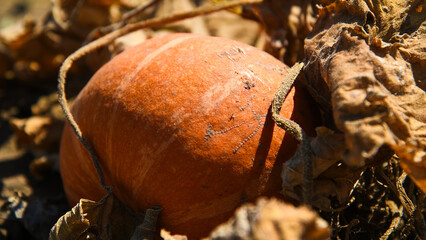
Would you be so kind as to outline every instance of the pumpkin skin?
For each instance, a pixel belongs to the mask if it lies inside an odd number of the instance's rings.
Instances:
[[[269,113],[271,101],[277,88],[286,75],[288,67],[268,54],[251,46],[228,39],[190,34],[172,34],[146,41],[118,55],[100,69],[96,73],[77,97],[72,108],[72,112],[84,135],[97,153],[107,183],[113,186],[115,194],[134,211],[141,211],[153,206],[161,206],[163,210],[160,215],[159,226],[175,234],[184,234],[191,238],[206,237],[213,228],[230,217],[238,206],[247,201],[253,201],[259,196],[277,196],[281,188],[281,165],[294,154],[297,144],[293,137],[274,125]],[[100,200],[106,193],[101,187],[94,167],[87,153],[68,124],[64,128],[60,153],[60,168],[66,195],[71,205],[75,205],[81,198]],[[297,87],[291,90],[281,110],[281,115],[299,122],[308,133],[314,133],[315,119],[319,119],[313,103],[303,88]]]

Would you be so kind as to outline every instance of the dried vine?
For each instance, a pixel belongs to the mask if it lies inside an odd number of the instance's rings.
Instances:
[[[299,75],[305,63],[301,62],[295,64],[289,71],[277,91],[274,97],[272,105],[272,117],[276,124],[281,128],[293,135],[296,139],[301,145],[297,150],[300,151],[303,161],[303,202],[306,204],[310,204],[312,198],[313,192],[313,168],[312,164],[313,158],[312,159],[313,154],[309,144],[308,136],[300,126],[300,125],[293,121],[289,119],[284,118],[279,115],[282,105],[294,82]]]

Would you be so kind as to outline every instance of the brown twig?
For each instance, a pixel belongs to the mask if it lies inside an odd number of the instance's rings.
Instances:
[[[351,229],[356,225],[358,225],[360,223],[359,219],[352,219],[348,225],[346,230],[345,233],[345,240],[349,240],[350,238]]]
[[[411,200],[407,195],[403,186],[403,183],[407,177],[407,173],[405,172],[404,171],[400,177],[399,177],[396,185],[398,192],[398,196],[406,211],[411,215],[412,215],[415,209],[414,205]]]
[[[148,8],[160,2],[162,0],[152,0],[152,1],[146,4],[143,4],[123,14],[121,23],[122,22],[124,22],[126,23],[131,19],[139,15],[145,11]]]
[[[403,210],[403,206],[402,206],[398,208],[397,209],[396,204],[395,204],[392,202],[394,205],[387,203],[389,204],[387,204],[393,214],[393,218],[390,225],[387,230],[380,238],[380,240],[387,240],[390,236],[399,226],[401,222],[402,214]]]
[[[396,186],[393,182],[392,182],[386,174],[380,168],[376,168],[375,171],[385,180],[387,185],[398,198],[403,206],[405,211],[410,215],[412,214],[414,210],[414,206],[412,202],[406,194],[402,184],[406,177],[407,176],[405,172],[398,178]]]
[[[405,228],[416,229],[415,225],[420,225],[424,223],[424,219],[422,213],[416,207],[411,200],[407,194],[403,185],[404,182],[407,177],[407,173],[403,172],[396,180],[396,184],[392,182],[386,174],[379,168],[375,169],[385,181],[392,191],[397,197],[401,203],[408,217],[408,221],[405,225]],[[420,231],[417,231],[417,238],[421,239],[424,237],[424,233]],[[406,230],[401,231],[405,232]]]
[[[76,134],[79,140],[88,151],[99,176],[102,187],[109,192],[112,191],[112,187],[107,185],[96,154],[90,145],[86,140],[74,118],[67,103],[65,91],[65,86],[67,74],[73,63],[80,58],[93,51],[110,43],[119,37],[137,30],[150,27],[156,27],[182,20],[211,13],[241,5],[250,4],[257,4],[262,2],[262,0],[238,0],[240,1],[225,2],[220,4],[208,5],[204,6],[188,11],[165,17],[151,19],[137,23],[127,25],[124,27],[108,34],[82,47],[67,57],[64,61],[59,71],[58,84],[58,100],[66,118]]]

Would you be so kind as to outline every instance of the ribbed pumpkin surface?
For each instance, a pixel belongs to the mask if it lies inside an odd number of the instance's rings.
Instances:
[[[192,238],[204,237],[217,225],[232,215],[234,209],[246,201],[251,201],[260,195],[277,195],[281,186],[280,174],[283,162],[289,159],[295,152],[296,142],[291,136],[275,126],[268,112],[274,94],[289,68],[268,54],[248,45],[227,39],[189,34],[173,34],[146,41],[120,54],[100,69],[81,92],[73,105],[72,112],[84,135],[96,151],[108,183],[113,186],[118,197],[136,212],[157,205],[163,207],[159,225],[174,233],[186,234]],[[76,204],[80,198],[99,200],[105,193],[100,186],[96,172],[86,151],[78,141],[68,124],[64,130],[61,146],[61,171],[67,196],[71,204]],[[309,97],[302,89],[293,90],[287,98],[281,112],[283,116],[301,123],[305,130],[312,133],[316,116]]]

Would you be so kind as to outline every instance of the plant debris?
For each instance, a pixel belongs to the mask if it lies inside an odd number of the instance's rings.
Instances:
[[[306,157],[299,151],[282,167],[283,195],[296,203],[306,198],[307,179],[312,188],[309,204],[313,209],[292,206],[275,200],[261,200],[256,203],[242,206],[232,219],[217,228],[209,238],[214,239],[273,238],[297,239],[302,231],[316,239],[424,239],[426,226],[426,92],[426,3],[421,0],[311,0],[295,1],[264,0],[261,4],[239,6],[206,16],[177,21],[142,29],[106,43],[75,63],[70,70],[66,94],[74,97],[94,72],[112,57],[129,47],[155,36],[176,32],[189,32],[222,36],[242,41],[263,49],[290,66],[303,61],[304,66],[296,80],[306,85],[321,111],[323,126],[316,129],[316,136],[306,140],[312,152],[312,176],[306,177]],[[0,238],[46,239],[51,228],[56,222],[49,239],[79,239],[89,237],[131,239],[145,236],[143,215],[130,212],[112,193],[99,202],[84,200],[58,220],[68,207],[62,190],[58,171],[58,148],[61,130],[65,121],[55,91],[58,71],[64,59],[83,45],[129,25],[186,11],[194,15],[205,1],[195,0],[81,0],[77,1],[53,0],[51,6],[34,18],[23,14],[27,8],[34,8],[36,0],[16,5],[1,18],[0,50]],[[163,229],[161,235],[163,239],[185,239],[185,236],[175,236]],[[227,4],[229,0],[210,0],[218,4]],[[144,223],[152,227],[154,218]],[[294,223],[295,229],[289,229],[289,222]]]
[[[113,194],[109,194],[98,202],[85,199],[81,199],[79,203],[59,219],[50,232],[49,240],[78,239],[90,239],[94,237],[102,239],[153,239],[157,218],[161,208],[156,207],[149,209],[143,214],[136,215],[125,206]]]
[[[322,107],[331,112],[337,129],[344,133],[347,152],[342,160],[349,166],[364,166],[366,159],[371,158],[385,145],[390,147],[400,157],[402,162],[424,164],[426,153],[426,116],[424,110],[426,106],[426,96],[424,86],[420,84],[424,80],[415,78],[425,71],[412,67],[411,63],[426,64],[426,56],[424,51],[412,51],[424,47],[426,15],[410,14],[419,11],[425,11],[421,1],[386,1],[373,4],[369,1],[338,1],[319,9],[319,19],[306,41],[305,47],[307,55],[305,73],[306,81],[317,98],[321,98]]]
[[[426,15],[417,14],[424,11],[423,1],[387,1],[371,3],[370,1],[335,1],[324,7],[320,7],[318,19],[311,32],[305,41],[306,56],[303,80],[323,110],[327,130],[318,129],[318,136],[310,142],[314,152],[314,168],[316,183],[322,186],[323,181],[328,181],[338,193],[316,189],[316,198],[322,198],[315,206],[325,209],[329,203],[325,203],[327,195],[338,196],[340,203],[344,202],[358,175],[366,166],[376,166],[390,159],[393,153],[397,153],[402,166],[417,185],[425,191],[426,155],[426,116],[424,110],[426,106],[426,95],[422,79],[415,79],[423,74],[418,71],[423,71],[411,64],[426,64],[424,49]],[[302,174],[301,166],[303,159],[297,155],[283,168],[284,187],[290,193],[295,192],[302,183],[291,174]],[[341,184],[337,181],[335,173],[344,173]]]
[[[285,203],[275,199],[259,199],[256,204],[247,204],[236,210],[234,217],[227,222],[219,226],[213,231],[208,239],[214,240],[225,239],[268,239],[272,240],[279,239],[293,240],[304,239],[313,239],[322,240],[329,239],[330,234],[328,224],[314,212],[305,206],[295,207],[293,205]]]

